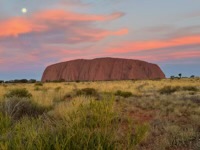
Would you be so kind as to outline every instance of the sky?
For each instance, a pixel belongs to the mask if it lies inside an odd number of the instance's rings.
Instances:
[[[113,57],[143,60],[152,63],[158,64],[166,75],[168,77],[182,73],[182,76],[192,76],[190,75],[200,76],[200,0],[175,0],[171,1],[151,0],[0,0],[0,80],[23,79],[36,79],[40,80],[45,67],[51,64],[76,59],[90,59],[102,57]]]

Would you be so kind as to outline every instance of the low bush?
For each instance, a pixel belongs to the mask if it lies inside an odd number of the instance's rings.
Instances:
[[[7,86],[9,86],[4,83],[2,85],[5,89]]]
[[[17,120],[25,116],[32,117],[37,117],[50,109],[46,107],[40,106],[32,101],[32,100],[28,98],[10,97],[8,98],[6,98],[1,104],[1,110],[0,108],[1,113],[2,113],[7,116],[10,116],[12,119]]]
[[[62,88],[60,86],[55,88],[55,92],[59,92]]]
[[[43,86],[43,83],[42,82],[39,82],[35,83],[35,86]]]
[[[136,126],[134,130],[135,130],[135,134],[132,135],[134,135],[133,140],[134,145],[138,145],[139,144],[143,141],[144,141],[148,134],[147,134],[149,130],[150,126],[147,124],[140,124]]]
[[[36,87],[35,86],[34,91],[40,91],[42,89],[38,87]]]
[[[194,92],[198,91],[198,88],[197,88],[193,86],[186,86],[181,88],[183,89],[181,90],[190,91],[196,91]]]
[[[31,79],[27,82],[32,83],[36,83],[38,81],[34,79]]]
[[[181,87],[177,86],[173,87],[171,86],[165,86],[159,90],[160,94],[171,94],[181,89],[179,88]]]
[[[118,91],[115,92],[116,97],[117,96],[120,96],[126,98],[133,96],[134,95],[130,92],[118,90]]]
[[[63,100],[67,100],[72,99],[72,95],[69,93],[68,93],[63,96]]]
[[[198,136],[197,133],[193,127],[188,127],[182,128],[181,126],[177,125],[166,125],[164,128],[166,133],[167,133],[169,144],[170,142],[170,148],[179,146],[186,145],[190,142],[194,140]]]
[[[23,88],[21,89],[13,89],[9,91],[9,92],[4,95],[5,98],[16,97],[24,98],[28,98],[32,97],[32,94],[30,93],[29,92],[27,89]]]
[[[165,86],[159,90],[160,94],[171,94],[177,91],[182,91],[180,90],[187,91],[193,91],[194,92],[198,91],[198,88],[197,88],[193,86],[186,86],[182,87],[178,86],[171,87],[173,86]]]
[[[97,93],[96,89],[92,88],[83,88],[85,89],[81,89],[76,91],[76,95],[81,96],[79,95],[92,96],[97,96],[98,95],[98,91]]]
[[[200,104],[200,96],[196,95],[191,97],[190,96],[190,100],[193,102],[197,104]]]

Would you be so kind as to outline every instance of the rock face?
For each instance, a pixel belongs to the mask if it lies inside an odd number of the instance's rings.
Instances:
[[[95,59],[89,60],[82,59],[74,60],[60,63],[52,65],[47,67],[44,72],[42,78],[42,82],[51,81],[65,80],[66,81],[93,81],[114,80],[120,80],[141,79],[160,79],[165,78],[165,76],[161,69],[160,69],[158,65],[138,60],[127,59],[113,58],[99,58]]]

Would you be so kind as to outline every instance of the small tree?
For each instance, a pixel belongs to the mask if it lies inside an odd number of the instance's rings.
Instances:
[[[174,76],[169,77],[172,79],[173,79],[176,77]]]
[[[182,74],[181,73],[178,74],[180,79],[181,77],[182,79]]]
[[[192,75],[191,76],[190,78],[194,78],[196,76]]]
[[[27,82],[31,83],[35,83],[38,82],[34,79],[31,79]]]
[[[0,80],[0,83],[4,83],[4,81],[2,80]]]
[[[19,80],[19,83],[28,83],[28,80],[26,79],[23,79]]]

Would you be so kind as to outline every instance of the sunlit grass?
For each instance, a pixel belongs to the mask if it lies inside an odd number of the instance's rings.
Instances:
[[[200,144],[199,140],[200,136],[200,79],[176,79],[172,80],[168,79],[160,80],[118,81],[96,82],[81,82],[57,83],[31,84],[0,84],[0,150],[13,149],[35,149],[87,149],[156,149],[198,149]],[[28,106],[34,110],[26,114],[24,107],[15,106],[11,108],[18,109],[22,109],[24,116],[19,118],[15,119],[8,113],[5,113],[5,103],[6,99],[5,95],[14,89],[22,89],[24,88],[33,95],[27,98]],[[36,112],[35,105],[40,111],[40,108],[45,108],[45,111],[36,115],[30,114]],[[171,87],[176,89],[172,92],[167,92]],[[18,97],[17,100],[23,105],[20,101],[25,100]],[[13,99],[17,99],[8,97],[11,104]],[[161,93],[162,88],[164,92]]]

